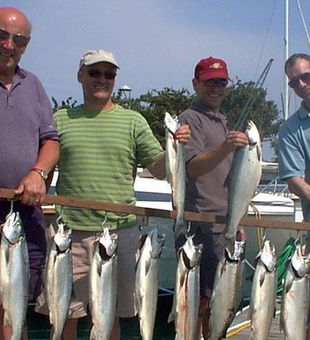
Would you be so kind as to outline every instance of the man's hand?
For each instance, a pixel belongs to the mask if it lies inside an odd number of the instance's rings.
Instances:
[[[224,143],[228,149],[229,151],[233,151],[238,147],[240,147],[245,146],[249,144],[248,137],[243,132],[239,131],[230,131],[228,134]]]
[[[191,130],[188,124],[185,124],[178,128],[174,135],[175,139],[179,141],[179,142],[183,144],[187,144],[191,137]]]
[[[40,174],[34,171],[30,171],[21,181],[15,191],[15,195],[20,196],[20,203],[27,205],[42,205],[43,203],[44,197],[46,193],[46,187],[44,179],[42,178]]]

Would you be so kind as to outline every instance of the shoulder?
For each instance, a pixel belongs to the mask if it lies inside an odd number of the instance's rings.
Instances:
[[[113,113],[119,116],[123,119],[128,122],[129,120],[132,121],[143,124],[147,124],[147,121],[145,117],[140,113],[134,110],[124,108],[118,104],[116,104],[115,109],[114,107]]]

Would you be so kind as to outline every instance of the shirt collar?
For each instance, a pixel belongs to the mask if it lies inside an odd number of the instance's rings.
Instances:
[[[298,110],[298,115],[300,119],[305,119],[310,118],[310,111],[305,107],[304,102],[302,102],[300,108]]]
[[[221,120],[222,121],[226,121],[226,120],[225,116],[220,113],[215,113],[211,111],[209,107],[198,101],[194,101],[191,106],[191,109],[202,113],[210,118],[215,119]]]

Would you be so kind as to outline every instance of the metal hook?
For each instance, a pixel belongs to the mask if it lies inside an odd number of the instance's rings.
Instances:
[[[10,210],[9,214],[10,216],[13,212],[14,204],[14,200],[11,200],[10,203]]]
[[[108,218],[108,214],[109,213],[105,212],[105,215],[103,220],[101,224],[101,230],[103,231],[104,230],[104,226],[107,222]]]
[[[59,215],[56,220],[57,225],[60,225],[58,224],[62,223],[63,213],[63,206],[60,206],[60,211]]]

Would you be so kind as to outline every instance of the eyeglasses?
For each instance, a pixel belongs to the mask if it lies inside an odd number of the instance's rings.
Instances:
[[[300,84],[300,80],[308,85],[310,82],[310,72],[307,72],[300,75],[300,76],[289,81],[288,85],[292,88],[294,89],[298,87]]]
[[[105,71],[101,72],[100,70],[96,69],[91,69],[87,71],[89,76],[92,78],[96,78],[97,79],[101,77],[102,76],[104,76],[106,80],[111,80],[115,79],[116,75],[116,73],[115,72],[111,72]]]
[[[20,34],[12,34],[2,28],[0,28],[0,41],[5,41],[11,38],[14,43],[16,47],[21,48],[25,47],[28,43],[30,38],[28,37],[26,37]]]
[[[203,86],[210,87],[219,87],[223,88],[227,87],[228,83],[228,80],[224,79],[211,79],[206,81],[200,80],[198,81],[200,81],[205,85]]]

